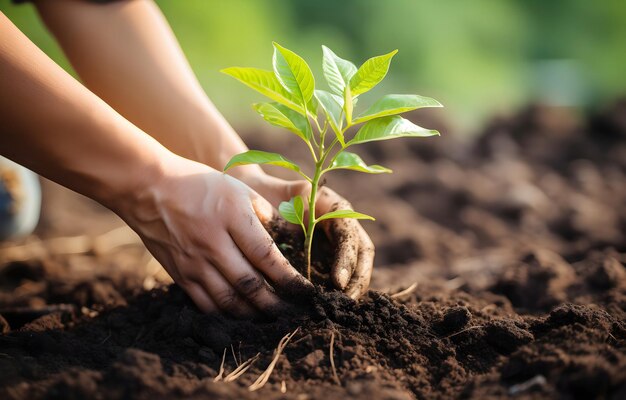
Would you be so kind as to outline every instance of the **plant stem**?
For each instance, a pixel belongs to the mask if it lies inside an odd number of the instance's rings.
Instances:
[[[323,168],[323,163],[325,159],[325,154],[317,164],[316,162],[316,169],[314,177],[311,184],[311,191],[309,199],[309,211],[308,226],[305,235],[305,249],[307,261],[307,277],[310,282],[311,278],[311,249],[314,230],[316,223],[315,207],[318,187]]]
[[[329,155],[334,147],[339,141],[336,137],[327,149],[324,148],[322,135],[320,135],[322,142],[319,147],[320,150],[319,161],[316,159],[314,179],[311,182],[311,191],[308,204],[309,210],[308,226],[305,232],[305,244],[304,244],[307,263],[307,279],[311,282],[311,253],[313,236],[316,223],[315,207],[318,188],[320,179],[325,172],[324,165]],[[342,135],[350,127],[350,123],[348,121],[346,128],[342,129]],[[331,159],[331,163],[334,161],[338,153],[336,153]],[[310,121],[307,119],[310,126]]]
[[[311,133],[311,139],[314,145],[319,148],[319,145],[316,139],[314,130],[313,129],[313,124],[311,124],[311,115],[310,117],[307,110],[306,112],[306,105],[305,108],[305,118],[307,122],[309,129]]]

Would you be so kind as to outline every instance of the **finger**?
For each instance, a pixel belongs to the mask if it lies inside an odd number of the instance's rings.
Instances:
[[[326,223],[323,227],[328,238],[334,247],[333,262],[331,272],[332,281],[335,286],[341,290],[344,290],[348,284],[353,274],[357,264],[359,239],[358,234],[359,225],[355,220],[347,219],[335,219],[326,221]]]
[[[186,258],[181,258],[177,264],[170,253],[166,251],[160,246],[150,246],[149,248],[153,255],[161,260],[168,262],[164,265],[172,277],[185,292],[189,295],[200,310],[206,313],[212,312],[217,313],[221,311],[226,312],[236,317],[243,318],[251,318],[259,314],[258,312],[248,305],[236,292],[210,262],[202,263],[200,268],[193,262]],[[180,272],[181,268],[176,268],[177,265],[188,272],[183,275]],[[235,296],[230,296],[233,292]],[[192,264],[191,268],[188,266]]]
[[[197,307],[204,313],[218,313],[219,311],[217,306],[202,287],[202,286],[194,282],[187,282],[183,284],[179,284],[183,289],[189,296]]]
[[[366,293],[369,287],[375,254],[375,250],[371,240],[363,228],[359,226],[360,243],[358,253],[358,258],[356,267],[345,292],[348,296],[356,300]]]
[[[321,225],[325,232],[327,237],[334,247],[333,263],[331,271],[332,280],[334,285],[341,290],[345,289],[349,282],[357,265],[359,243],[360,239],[359,235],[360,225],[356,220],[344,218],[346,219],[334,219],[323,221]],[[316,214],[320,215],[341,209],[352,209],[351,204],[329,188],[322,188],[316,206]]]
[[[263,273],[271,282],[276,289],[288,295],[304,295],[312,293],[314,286],[298,272],[282,254],[271,237],[262,224],[260,220],[267,220],[273,213],[271,205],[261,197],[257,195],[252,199],[253,210],[240,221],[234,221],[229,228],[229,233],[241,251],[253,266]]]
[[[229,237],[227,242],[221,246],[221,252],[214,262],[219,271],[240,296],[245,299],[248,303],[260,310],[272,314],[277,314],[281,312],[286,308],[286,304],[275,294],[273,289],[268,284],[261,273],[255,269],[242,252],[232,237]]]
[[[236,317],[249,319],[259,315],[259,313],[247,303],[213,265],[207,263],[199,272],[198,280],[197,281],[209,295],[220,310]]]

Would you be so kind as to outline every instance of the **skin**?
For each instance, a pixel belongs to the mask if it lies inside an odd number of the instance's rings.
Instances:
[[[282,180],[268,175],[258,165],[234,168],[231,177],[220,172],[230,157],[247,149],[243,142],[204,94],[163,16],[152,1],[139,0],[102,5],[66,0],[42,0],[35,3],[43,20],[56,37],[84,84],[80,84],[50,60],[0,14],[0,119],[0,144],[2,154],[53,180],[100,202],[121,216],[141,237],[149,250],[204,312],[225,311],[236,316],[247,317],[263,312],[280,312],[286,305],[275,293],[297,296],[310,291],[312,286],[284,258],[264,228],[278,218],[275,208],[280,202],[307,191],[306,182]],[[331,220],[322,226],[336,248],[332,278],[335,285],[357,299],[367,289],[372,268],[374,252],[371,240],[355,220]],[[323,188],[316,206],[316,213],[324,213],[348,202],[330,189]]]

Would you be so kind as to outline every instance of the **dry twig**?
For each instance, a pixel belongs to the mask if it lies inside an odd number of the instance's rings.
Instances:
[[[484,326],[480,325],[476,325],[462,330],[449,335],[444,337],[445,339],[450,338],[455,336],[466,332],[475,329],[484,328]]]
[[[240,363],[237,358],[235,354],[234,348],[231,342],[231,352],[236,365],[237,365],[238,368],[240,364]]]
[[[226,349],[227,351],[226,347],[224,350],[222,359],[218,374],[214,379],[214,383],[223,379],[224,369],[225,360],[226,356]]]
[[[267,368],[257,379],[253,384],[249,386],[249,391],[255,391],[263,387],[267,382],[282,352],[289,342],[292,337],[300,330],[299,326],[295,331],[290,334],[285,335],[280,341],[276,349],[275,349],[273,358],[271,362]]]
[[[396,299],[401,298],[411,293],[417,288],[419,282],[415,282],[407,288],[403,290],[396,293],[390,295],[390,297]]]
[[[341,386],[341,382],[338,376],[335,365],[334,358],[334,346],[335,332],[334,329],[331,333],[330,348],[330,352],[329,350],[330,356],[330,361],[333,374],[333,376],[337,384]]]
[[[235,380],[248,370],[259,357],[261,353],[257,353],[255,356],[246,361],[242,363],[234,370],[224,378],[224,382],[230,382]]]

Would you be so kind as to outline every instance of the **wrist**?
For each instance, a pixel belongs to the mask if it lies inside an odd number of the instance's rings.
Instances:
[[[162,162],[155,162],[146,164],[136,165],[128,175],[125,184],[121,185],[108,193],[113,195],[108,195],[100,202],[119,215],[122,219],[127,220],[133,216],[140,205],[145,203],[154,197],[154,188],[158,187],[160,182],[166,178],[166,172]]]
[[[151,190],[166,178],[168,166],[173,165],[178,157],[153,139],[140,132],[145,140],[140,146],[132,146],[128,154],[116,165],[106,168],[107,172],[102,178],[100,184],[96,186],[97,193],[94,198],[124,219],[136,208],[137,204],[144,202],[146,198],[151,196]]]

